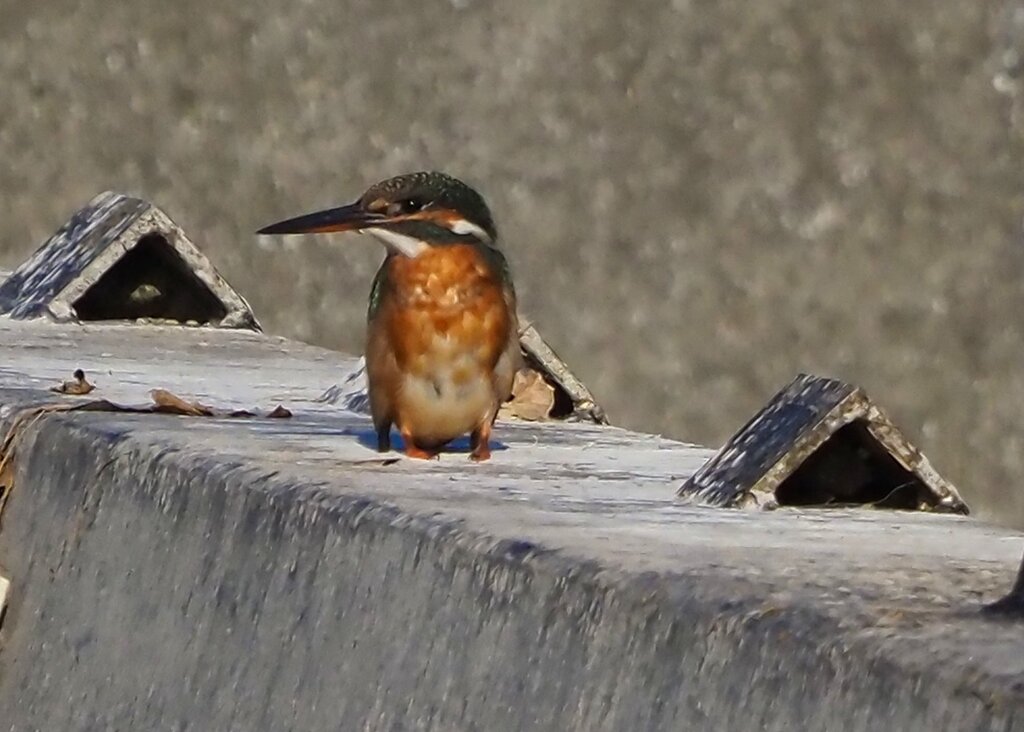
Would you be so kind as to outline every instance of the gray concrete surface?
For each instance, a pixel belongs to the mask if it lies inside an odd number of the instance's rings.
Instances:
[[[625,12],[619,1],[437,2],[416,5],[392,0],[133,3],[2,0],[0,30],[0,267],[14,267],[76,208],[105,188],[138,193],[166,208],[252,304],[267,330],[354,352],[360,347],[364,296],[379,253],[360,240],[258,241],[251,232],[276,218],[347,200],[378,177],[434,166],[470,179],[492,200],[527,311],[621,425],[717,445],[799,370],[831,375],[863,385],[986,516],[1024,526],[1023,338],[1024,285],[1021,82],[1024,6],[1020,0],[852,2],[639,0]]]
[[[0,529],[0,573],[12,579],[9,613],[0,635],[0,729],[446,729],[681,729],[850,730],[1019,729],[1024,723],[1024,648],[1019,624],[986,620],[977,609],[1009,590],[1024,539],[1020,533],[953,516],[863,511],[738,512],[685,505],[674,498],[675,487],[711,454],[704,449],[606,426],[499,424],[495,436],[503,445],[485,465],[450,452],[435,462],[377,460],[368,418],[314,400],[357,367],[354,359],[287,340],[248,333],[146,326],[69,326],[0,320],[0,419],[8,427],[26,404],[70,399],[45,390],[80,366],[98,387],[86,397],[141,404],[154,386],[221,408],[288,406],[292,420],[230,419],[86,412],[50,414],[19,432],[14,490]]]

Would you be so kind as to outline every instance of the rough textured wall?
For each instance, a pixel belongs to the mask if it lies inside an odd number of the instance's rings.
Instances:
[[[478,184],[494,205],[527,312],[606,403],[618,423],[707,443],[718,443],[799,369],[857,380],[924,446],[938,467],[987,513],[1024,525],[1022,280],[1021,70],[1024,47],[1024,2],[853,2],[639,0],[628,7],[612,0],[500,3],[460,0],[411,4],[393,0],[133,3],[0,0],[0,266],[16,264],[74,209],[104,187],[128,190],[158,201],[204,247],[272,331],[346,349],[360,348],[365,293],[379,254],[366,239],[259,241],[250,232],[274,219],[350,199],[377,178],[416,168],[440,167]]]
[[[566,508],[519,511],[492,488],[480,502],[447,478],[409,493],[409,476],[299,470],[288,448],[253,456],[254,436],[235,425],[212,426],[221,436],[232,431],[241,450],[226,461],[181,421],[80,415],[45,419],[21,433],[14,493],[0,533],[0,551],[15,588],[2,636],[0,695],[3,730],[231,730],[587,730],[907,730],[1020,730],[1020,629],[975,618],[977,595],[1007,563],[977,560],[998,545],[990,532],[962,523],[950,542],[950,517],[903,517],[899,539],[879,549],[882,516],[718,513],[659,513],[678,530],[632,533],[618,514],[578,492],[572,521],[545,524]],[[804,543],[780,544],[781,524],[766,532],[764,521],[831,522],[832,551],[816,552],[804,531]],[[926,546],[922,554],[900,557],[896,549],[910,535]],[[705,546],[675,544],[670,535],[706,536]],[[474,505],[460,520],[445,504]],[[935,556],[937,536],[949,555]]]

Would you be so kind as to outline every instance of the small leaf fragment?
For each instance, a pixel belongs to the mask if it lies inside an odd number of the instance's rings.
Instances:
[[[192,416],[213,416],[213,410],[208,407],[197,402],[189,402],[167,390],[158,388],[150,390],[150,395],[154,403],[154,411],[158,412]]]
[[[555,402],[555,392],[553,387],[547,382],[542,374],[532,369],[523,369],[516,373],[512,389],[512,399],[503,405],[501,410],[504,415],[527,421],[542,421],[547,419]]]

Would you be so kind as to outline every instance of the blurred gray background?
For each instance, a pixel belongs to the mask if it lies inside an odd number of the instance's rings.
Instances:
[[[717,445],[799,370],[860,382],[984,516],[1024,527],[1024,275],[1022,150],[1024,1],[905,0],[800,2],[785,0],[527,0],[500,3],[481,0],[302,0],[261,2],[0,0],[0,267],[13,268],[94,193],[110,188],[149,197],[177,220],[251,303],[268,331],[351,351],[361,349],[365,297],[381,252],[365,237],[258,240],[252,231],[278,218],[348,201],[377,179],[416,169],[440,168],[477,185],[493,206],[526,312],[623,426]]]

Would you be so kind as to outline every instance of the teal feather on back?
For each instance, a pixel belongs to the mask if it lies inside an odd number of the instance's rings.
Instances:
[[[372,282],[368,305],[367,317],[368,321],[372,320],[378,312],[383,298],[383,294],[387,286],[387,275],[388,267],[391,257],[396,255],[389,255],[384,261],[376,272]]]
[[[476,246],[478,246],[485,259],[497,275],[503,287],[510,289],[514,292],[514,288],[509,265],[505,256],[496,246],[482,243]]]

